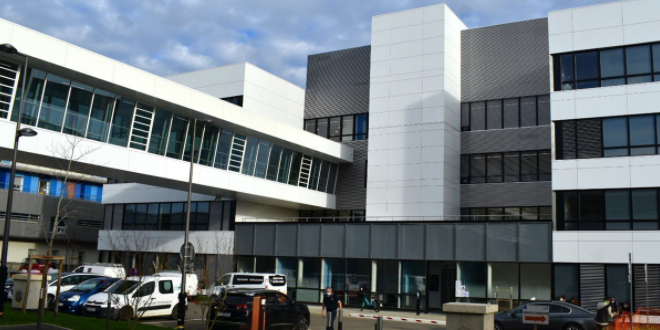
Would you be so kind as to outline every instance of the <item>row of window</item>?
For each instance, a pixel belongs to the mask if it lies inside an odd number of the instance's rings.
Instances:
[[[554,70],[554,91],[591,88],[660,81],[660,43],[620,47],[598,50],[593,50],[553,56]]]
[[[551,150],[540,150],[538,151],[528,151],[497,153],[479,154],[467,154],[461,155],[461,183],[466,184],[485,183],[520,182],[551,181]]]
[[[642,155],[657,154],[660,143],[660,115],[641,115],[635,116],[587,119],[556,122],[556,133],[557,159],[571,159]]]
[[[18,191],[26,193],[54,196],[58,197],[63,196],[72,199],[78,199],[97,202],[101,202],[102,198],[103,186],[100,184],[85,182],[78,182],[70,181],[66,183],[55,177],[48,176],[27,172],[17,171],[14,182],[14,191]],[[10,170],[6,169],[0,168],[0,189],[5,190],[9,189],[10,174]]]
[[[354,222],[365,221],[366,214],[365,210],[319,210],[317,211],[300,211],[299,213],[300,221],[313,222]]]
[[[312,133],[334,141],[342,141],[365,140],[368,138],[368,114],[358,114],[358,115],[336,116],[338,117],[310,119],[305,120],[305,130]]]
[[[552,206],[528,206],[526,207],[500,207],[478,208],[461,208],[461,221],[508,221],[531,220],[552,220]]]
[[[180,231],[185,230],[185,225],[187,214],[187,203],[182,202],[180,203],[148,203],[107,205],[105,222],[108,223],[110,228],[128,230],[167,230]],[[226,229],[233,230],[232,212],[235,212],[235,202],[230,201],[226,202],[213,202],[222,204],[218,209],[218,219],[211,219],[210,212],[211,202],[191,202],[190,222],[189,229],[199,231],[208,231],[211,223],[218,222],[217,230],[222,230]],[[228,222],[223,226],[223,221]]]
[[[18,66],[13,64],[2,61],[0,61],[0,118],[7,118],[10,108],[11,101],[13,94],[16,79],[17,75]]]
[[[333,194],[338,165],[291,150],[257,138],[207,124],[194,125],[194,120],[159,108],[32,68],[28,68],[25,105],[21,123],[90,139],[144,151],[190,162],[193,139],[195,144],[194,162],[201,164],[282,183],[286,183]],[[13,121],[17,120],[21,94],[19,86],[11,117]]]
[[[513,128],[550,125],[550,99],[549,95],[541,95],[527,97],[503,99],[484,101],[465,103],[461,103],[461,130],[466,131],[489,130]]]
[[[659,189],[651,189],[627,189],[605,190],[556,191],[557,207],[557,230],[660,230],[659,197]]]

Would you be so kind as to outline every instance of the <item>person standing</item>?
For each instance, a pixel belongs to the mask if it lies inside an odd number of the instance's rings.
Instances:
[[[331,329],[335,330],[334,329],[334,323],[337,315],[337,311],[342,309],[342,303],[337,295],[333,293],[332,287],[326,287],[326,293],[323,299],[322,310],[322,318],[325,318],[326,312],[332,315],[328,315],[331,319]]]
[[[608,329],[610,320],[614,317],[610,303],[610,300],[606,298],[606,299],[597,305],[597,312],[595,320],[597,330],[603,330]]]

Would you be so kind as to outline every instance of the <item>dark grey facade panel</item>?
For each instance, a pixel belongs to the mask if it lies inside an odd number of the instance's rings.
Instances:
[[[258,242],[255,246],[255,255],[272,255],[275,250],[276,225],[272,224],[261,224],[256,227],[255,241]]]
[[[235,233],[235,255],[254,255],[254,224],[241,224],[236,226]]]
[[[425,226],[421,224],[410,225],[406,224],[401,224],[399,228],[400,232],[401,246],[400,254],[402,259],[413,259],[425,260]]]
[[[104,217],[104,221],[103,229],[105,230],[109,230],[111,229],[112,221],[106,221],[105,222],[106,219],[110,219],[111,220],[112,218],[113,205],[105,205]]]
[[[547,17],[532,20],[464,30],[461,35],[461,80],[462,102],[475,101],[544,94],[548,94],[550,90],[549,74],[548,23]]]
[[[210,204],[210,212],[209,227],[209,231],[218,231],[222,230],[223,208],[223,202],[214,202]]]
[[[347,228],[346,257],[349,258],[369,258],[371,249],[371,225],[365,225],[349,225]]]
[[[299,256],[308,257],[320,257],[321,235],[321,224],[310,224],[310,225],[299,226]],[[331,238],[325,238],[328,239],[333,239]]]
[[[345,256],[345,251],[346,225],[342,224],[324,224],[323,228],[322,253],[322,257],[338,257],[340,258]]]
[[[456,259],[464,261],[486,261],[486,224],[471,224],[469,225],[456,226],[455,243]]]
[[[397,238],[397,225],[385,224],[374,224],[373,227],[372,252],[372,257],[379,259],[393,259],[397,258],[398,243]]]
[[[123,214],[124,205],[114,205],[113,208],[114,208],[113,213],[112,223],[111,225],[113,230],[121,230],[122,228]]]
[[[359,141],[341,142],[354,149],[353,159],[353,163],[347,163],[339,164],[338,176],[336,186],[336,206],[338,210],[362,210],[366,209],[366,189],[365,185],[366,179],[366,165],[368,150],[368,140]]]
[[[277,231],[276,250],[278,255],[285,256],[297,256],[297,246],[298,224],[280,224]]]
[[[518,223],[507,223],[505,224],[487,224],[487,260],[497,262],[514,262],[518,260]]]
[[[552,226],[550,223],[542,224],[520,223],[518,227],[519,245],[519,260],[525,262],[545,262],[552,259]]]
[[[366,113],[369,109],[370,65],[371,45],[308,56],[307,78],[304,119]]]
[[[538,126],[536,127],[517,128],[498,130],[471,131],[461,132],[461,154],[467,154],[516,151],[539,150],[551,150],[551,130],[550,126]]]
[[[277,226],[261,231],[277,237],[277,248],[264,255],[288,257],[292,256],[311,257],[333,257],[415,260],[523,262],[533,262],[546,263],[551,262],[551,241],[552,225],[548,222],[474,223],[366,223],[320,224],[305,223],[295,224],[259,224],[255,226]],[[239,223],[236,226],[236,250],[238,255],[253,255],[255,224]],[[295,246],[299,246],[297,253],[291,253]],[[265,238],[265,245],[269,245],[270,238]]]
[[[494,183],[476,184],[461,184],[461,208],[501,207],[540,206],[552,206],[552,186],[550,181],[543,181],[541,182]]]
[[[426,257],[429,260],[455,260],[455,224],[428,224],[426,232],[427,232]]]

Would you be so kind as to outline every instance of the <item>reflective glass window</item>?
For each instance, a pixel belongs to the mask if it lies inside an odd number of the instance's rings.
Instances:
[[[457,280],[460,280],[465,287],[466,291],[469,292],[470,297],[479,298],[486,298],[487,280],[486,282],[487,272],[487,264],[484,262],[457,262]]]
[[[334,117],[330,119],[329,134],[329,138],[334,141],[340,141],[341,133],[341,117]]]
[[[278,168],[282,151],[282,147],[273,144],[268,160],[268,165],[266,175],[266,180],[276,181],[278,173]]]
[[[135,106],[135,101],[124,97],[120,97],[117,102],[112,121],[109,140],[108,142],[115,145],[126,147],[128,142],[130,128]]]
[[[521,281],[520,299],[530,299],[533,297],[540,301],[549,300],[551,299],[551,264],[536,264],[520,263],[520,283]]]
[[[471,155],[470,164],[470,183],[486,183],[486,154],[475,154]]]
[[[660,72],[660,43],[657,43],[653,45],[652,46],[653,60],[653,64],[654,72]],[[656,76],[656,81],[658,81],[657,77]]]
[[[136,230],[144,230],[146,226],[147,216],[147,204],[137,204],[136,207],[135,215],[134,228]]]
[[[521,182],[530,182],[538,180],[538,159],[537,152],[531,151],[527,152],[521,152],[520,165],[521,163]]]
[[[194,160],[195,164],[198,160],[201,147],[201,141],[204,130],[204,125],[199,123],[196,125],[194,124],[194,120],[191,119],[188,125],[188,131],[186,136],[185,149],[183,159],[185,161],[190,161],[191,157],[192,147],[193,138],[192,137],[193,131],[195,131],[194,146],[194,154],[195,152]]]
[[[472,131],[481,130],[486,130],[486,107],[485,102],[474,102],[470,104],[470,128]]]
[[[623,76],[625,75],[624,58],[624,52],[622,48],[614,48],[616,49],[603,50],[600,52],[601,70],[601,78],[607,78]]]
[[[578,301],[580,300],[579,283],[580,279],[579,274],[579,264],[555,264],[554,275],[555,295],[554,300],[559,300],[561,295],[565,295],[568,301],[575,297]]]
[[[646,74],[651,73],[651,67],[652,63],[651,56],[651,49],[649,45],[644,45],[640,46],[626,47],[626,62],[627,74],[629,75]]]
[[[318,158],[313,158],[311,168],[309,181],[308,188],[312,190],[317,190],[321,167],[322,160]]]
[[[647,147],[635,147],[638,146],[643,146],[654,145],[656,140],[655,127],[655,119],[653,115],[647,115],[645,116],[635,116],[629,117],[630,133],[631,156],[632,155],[655,154],[655,146]]]
[[[627,118],[607,118],[603,120],[603,145],[605,148],[622,147],[628,147],[628,127]]]
[[[172,209],[170,225],[170,230],[184,230],[185,218],[186,214],[184,208],[186,203],[172,203],[171,206]]]
[[[487,101],[487,130],[496,129],[502,129],[502,100],[494,100],[492,101]]]
[[[149,145],[148,152],[160,155],[165,155],[168,136],[172,119],[172,113],[166,110],[158,108],[156,111],[154,118]]]
[[[561,55],[561,81],[567,83],[572,84],[575,79],[574,70],[574,57],[571,53],[567,55]],[[573,89],[571,88],[562,88],[565,89]]]
[[[503,181],[503,173],[502,154],[497,153],[487,154],[487,183],[499,183]]]
[[[228,165],[229,160],[229,156],[231,148],[233,135],[233,131],[229,130],[223,129],[220,135],[217,147],[215,159],[214,167],[226,170]]]
[[[595,221],[601,221],[604,217],[603,213],[605,208],[604,203],[603,193],[599,191],[582,191],[579,195],[579,204],[580,220]]]
[[[151,204],[148,204],[147,211],[146,230],[157,230],[158,228],[159,204],[155,203]]]
[[[305,130],[311,133],[317,134],[316,133],[316,121],[315,119],[305,120]]]
[[[162,203],[160,204],[159,215],[159,222],[160,224],[159,229],[165,230],[169,230],[170,229],[171,219],[171,210],[172,204],[170,203]]]
[[[372,263],[370,260],[346,259],[347,267],[347,280],[348,290],[353,292],[366,291],[368,292],[371,291],[371,275]]]
[[[96,89],[92,106],[90,118],[87,131],[87,138],[93,140],[105,142],[107,141],[110,128],[111,118],[114,108],[116,95],[102,90]]]
[[[329,161],[323,160],[321,164],[320,173],[318,183],[318,191],[325,192],[327,189],[328,182],[328,178],[330,167],[330,163]]]
[[[321,271],[321,259],[315,258],[300,258],[300,270],[302,273],[301,279],[302,281],[298,283],[298,287],[320,289]],[[318,296],[318,290],[317,293]]]
[[[487,266],[491,269],[488,273],[490,277],[488,284],[489,284],[488,291],[488,298],[504,298],[506,299],[513,295],[513,299],[517,299],[519,292],[518,282],[519,284],[518,274],[519,276],[518,264],[514,263],[491,263]]]
[[[592,52],[580,53],[575,55],[575,59],[576,75],[578,81],[585,80],[598,79],[598,53],[595,51]]]
[[[290,173],[289,177],[288,184],[293,185],[298,185],[298,184],[302,162],[302,153],[294,151],[292,151],[291,158],[291,162]]]
[[[367,139],[368,131],[368,119],[367,114],[362,114],[360,115],[356,115],[355,118],[355,140],[363,140]]]
[[[252,137],[248,136],[247,139],[245,150],[243,157],[243,163],[241,173],[248,175],[253,176],[256,163],[256,159],[258,148],[259,142],[257,138]]]
[[[291,167],[292,157],[292,151],[286,148],[282,148],[279,166],[278,168],[277,181],[281,183],[288,183],[289,172]]]
[[[515,128],[519,127],[519,101],[518,97],[513,99],[505,99],[503,102],[503,128]]]
[[[345,116],[343,117],[342,118],[342,140],[344,141],[348,141],[353,140],[354,126],[354,117],[352,116]]]
[[[196,230],[203,231],[208,230],[209,226],[210,212],[210,202],[198,202],[196,212],[195,222],[194,226],[192,226],[191,230]]]
[[[423,294],[427,291],[425,289],[426,283],[426,276],[425,263],[421,261],[401,261],[401,293],[417,294],[415,293],[420,292]]]
[[[124,208],[123,221],[123,229],[126,230],[132,230],[134,225],[136,208],[136,204],[126,204]]]
[[[259,146],[256,159],[255,171],[254,176],[261,178],[265,178],[266,174],[266,171],[268,163],[268,159],[270,152],[271,147],[271,143],[263,140],[259,142]]]
[[[653,189],[633,189],[632,192],[632,198],[633,220],[658,220],[658,201],[657,190]]]
[[[58,132],[62,130],[63,117],[67,100],[69,93],[71,81],[48,73],[48,75],[39,117],[38,127]]]
[[[201,146],[199,164],[208,166],[212,166],[215,154],[215,150],[219,133],[219,129],[212,125],[206,124],[204,129],[204,133],[202,142]]]
[[[332,287],[334,291],[338,291],[345,290],[345,259],[324,258],[323,261],[323,282],[321,288]]]
[[[167,151],[166,156],[171,158],[180,159],[182,158],[184,142],[188,124],[188,119],[184,117],[179,116],[175,114],[173,117],[167,147]]]
[[[320,119],[317,119],[317,123],[316,134],[322,137],[327,138],[328,136],[328,118],[324,118]]]
[[[606,220],[630,220],[630,191],[626,190],[613,190],[611,191],[605,191],[605,215]]]
[[[628,80],[628,84],[646,83],[652,81],[652,76],[650,75],[645,75],[643,76],[639,76],[629,77]]]
[[[619,303],[619,304],[623,304],[623,302],[630,302],[630,284],[628,281],[628,265],[606,265],[607,293],[607,297],[615,297]]]
[[[334,163],[331,163],[329,176],[328,180],[328,184],[327,193],[332,194],[334,194],[335,187],[336,185],[336,181],[338,168],[338,164]]]
[[[551,179],[552,171],[551,167],[552,157],[551,151],[539,151],[538,156],[538,162],[539,174],[538,181],[550,181]]]
[[[550,125],[551,120],[550,115],[550,95],[539,95],[537,98],[537,124],[540,126],[546,125]]]
[[[22,115],[21,123],[33,126],[36,126],[38,113],[44,89],[46,77],[46,73],[36,69],[28,68],[27,73],[28,80],[26,82],[27,96],[24,103],[24,107]],[[12,114],[12,121],[16,122],[20,106],[20,99],[22,96],[21,90],[23,77],[21,72],[21,77],[18,82],[17,89]]]
[[[84,136],[87,128],[88,119],[90,114],[90,109],[92,104],[93,88],[89,86],[75,82],[73,82],[71,88],[63,132],[69,134],[80,136]]]
[[[604,87],[613,86],[624,85],[626,82],[626,78],[611,78],[609,79],[605,79],[601,80],[601,86]]]
[[[291,288],[295,288],[297,286],[298,270],[298,259],[294,257],[276,257],[276,273],[285,275],[286,277],[287,287]]]
[[[520,99],[520,127],[526,127],[537,126],[537,110],[536,97],[524,97]]]

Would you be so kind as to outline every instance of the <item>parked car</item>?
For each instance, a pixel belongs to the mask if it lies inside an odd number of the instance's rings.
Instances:
[[[211,289],[211,297],[220,296],[224,290],[233,288],[240,289],[272,289],[287,294],[287,281],[286,276],[282,274],[264,273],[228,273],[221,277]]]
[[[177,319],[178,311],[178,295],[181,289],[181,276],[165,276],[155,275],[153,276],[131,277],[117,281],[104,292],[91,295],[83,305],[83,315],[88,316],[105,318],[108,312],[112,319],[126,320],[130,318],[137,318],[163,316],[169,316],[173,319]],[[110,310],[108,310],[108,299],[110,295]]]
[[[253,289],[228,289],[225,295],[216,297],[210,310],[208,315],[209,319],[217,317],[214,325],[214,329],[250,329],[252,305],[254,297],[258,297],[262,299],[266,298],[266,320],[268,329],[284,329],[307,330],[310,324],[310,313],[308,307],[304,304],[295,302],[285,294],[277,290]]]
[[[89,297],[99,292],[102,292],[110,287],[114,283],[119,280],[118,278],[102,277],[95,277],[82,282],[66,292],[60,295],[60,298],[58,304],[58,310],[64,312],[75,314],[81,314],[83,305]]]
[[[566,302],[553,301],[551,302],[532,302],[526,305],[520,306],[508,312],[500,313],[495,315],[495,330],[531,330],[535,327],[531,324],[523,324],[523,311],[526,306],[531,305],[549,305],[549,316],[550,320],[548,326],[541,326],[545,329],[568,330],[591,330],[595,329],[594,319],[596,314],[580,307]]]
[[[124,267],[120,264],[110,264],[99,263],[95,264],[91,264],[83,265],[78,267],[73,270],[74,273],[88,273],[100,275],[109,277],[118,278],[122,278],[126,277],[126,273]]]
[[[43,274],[46,267],[46,262],[42,259],[34,259],[31,268],[33,273],[38,273]],[[24,258],[21,263],[19,270],[21,272],[27,272],[29,267],[29,258]],[[47,268],[55,268],[55,264],[49,263]]]
[[[7,278],[6,281],[4,290],[5,298],[6,301],[12,301],[13,297],[14,278]]]
[[[79,284],[89,279],[102,277],[104,276],[93,274],[73,274],[71,275],[62,276],[60,286],[60,294],[64,293],[73,288]],[[58,281],[56,275],[52,275],[53,280],[48,284],[47,291],[47,307],[50,308],[54,307],[53,304],[55,297],[57,293],[57,285]]]

